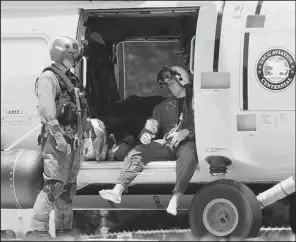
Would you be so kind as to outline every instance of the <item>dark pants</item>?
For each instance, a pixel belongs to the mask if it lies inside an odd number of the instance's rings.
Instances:
[[[198,163],[198,160],[196,152],[195,142],[191,141],[187,141],[180,145],[176,150],[176,152],[173,152],[167,147],[163,144],[153,141],[147,145],[138,145],[128,153],[124,160],[124,164],[121,172],[118,179],[117,183],[121,185],[126,188],[135,178],[143,169],[145,165],[152,161],[159,160],[176,160],[176,183],[174,188],[173,193],[184,193],[194,173]]]
[[[72,199],[76,192],[76,180],[80,165],[80,159],[81,155],[80,153],[81,147],[74,151],[72,146],[72,150],[70,154],[60,151],[55,148],[56,144],[54,137],[49,134],[42,148],[44,164],[44,172],[43,174],[45,181],[42,191],[38,195],[33,208],[32,227],[34,230],[43,231],[49,231],[49,214],[53,208],[55,211],[55,230],[68,230],[72,229],[73,212],[72,203]]]

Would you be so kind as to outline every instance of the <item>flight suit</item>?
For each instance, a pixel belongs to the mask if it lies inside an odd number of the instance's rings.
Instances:
[[[71,98],[66,90],[62,90],[60,83],[56,74],[49,70],[45,70],[37,80],[35,86],[35,91],[39,101],[38,106],[38,110],[42,125],[42,132],[39,138],[44,164],[44,185],[42,190],[38,195],[33,208],[32,226],[35,231],[43,231],[45,232],[49,230],[49,213],[53,207],[55,211],[55,229],[58,231],[68,231],[72,229],[73,212],[72,203],[73,196],[76,192],[76,180],[80,165],[82,150],[82,139],[87,137],[87,115],[86,100],[80,97],[81,105],[81,120],[77,123],[77,116],[73,115],[77,109],[75,98]],[[63,142],[62,137],[66,141],[67,145]],[[68,72],[67,76],[74,76]],[[61,105],[61,100],[66,102]]]
[[[173,147],[167,142],[163,138],[174,129],[179,122],[180,114],[184,109],[185,98],[178,99],[174,97],[165,100],[160,104],[156,106],[150,119],[156,120],[159,125],[158,130],[158,136],[163,139],[153,140],[147,145],[138,145],[128,153],[124,160],[123,168],[118,178],[117,183],[122,185],[125,189],[143,169],[145,165],[154,160],[176,160],[176,184],[173,193],[184,193],[193,175],[198,163],[198,161],[195,144],[194,129],[194,119],[192,105],[188,112],[184,112],[184,119],[180,126],[179,130],[185,129],[189,129],[190,133],[185,140],[180,143],[178,147]],[[143,133],[147,132],[151,134],[156,134],[146,126],[140,133],[139,138]]]

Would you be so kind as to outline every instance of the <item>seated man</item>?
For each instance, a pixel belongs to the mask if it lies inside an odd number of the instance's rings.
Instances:
[[[177,208],[179,204],[180,197],[185,191],[194,173],[198,163],[195,144],[194,125],[194,120],[192,102],[192,88],[190,84],[189,74],[184,68],[177,66],[171,67],[163,67],[157,75],[157,81],[161,86],[166,85],[170,90],[174,97],[168,98],[154,108],[152,117],[148,119],[144,127],[139,136],[142,145],[138,145],[130,151],[124,160],[122,171],[114,188],[110,190],[101,190],[100,194],[103,198],[117,203],[121,203],[121,195],[125,189],[143,169],[145,165],[152,161],[160,158],[168,160],[173,160],[177,159],[176,164],[176,183],[173,192],[174,194],[167,208],[167,212],[173,215],[177,215]],[[152,140],[157,135],[163,138],[156,140]]]

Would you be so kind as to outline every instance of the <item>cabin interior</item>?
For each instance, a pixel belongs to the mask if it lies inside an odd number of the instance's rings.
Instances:
[[[85,39],[88,43],[84,55],[87,59],[86,90],[91,118],[97,118],[104,122],[108,134],[113,134],[117,142],[130,135],[138,142],[137,138],[147,118],[151,116],[153,108],[171,94],[167,88],[160,88],[156,80],[157,73],[163,65],[179,65],[189,69],[191,41],[195,35],[198,16],[198,9],[175,9],[169,10],[153,9],[155,10],[119,11],[83,11],[82,24],[85,29]],[[113,141],[109,140],[110,146]]]

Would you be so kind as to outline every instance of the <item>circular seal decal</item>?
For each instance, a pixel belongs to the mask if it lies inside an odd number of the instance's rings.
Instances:
[[[293,56],[287,51],[283,49],[277,48],[273,48],[263,53],[258,60],[256,64],[256,75],[257,79],[262,86],[266,89],[273,92],[282,91],[288,88],[293,82],[295,78],[295,60]]]

